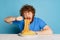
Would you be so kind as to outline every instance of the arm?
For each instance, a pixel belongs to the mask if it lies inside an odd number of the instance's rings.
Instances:
[[[51,29],[48,25],[46,25],[43,30],[42,30],[36,33],[39,34],[45,34],[45,35],[49,34],[53,34],[52,30]]]
[[[13,21],[17,20],[18,21],[23,20],[22,16],[16,17],[8,16],[10,17],[7,17],[3,20],[6,22],[10,24],[12,24]]]

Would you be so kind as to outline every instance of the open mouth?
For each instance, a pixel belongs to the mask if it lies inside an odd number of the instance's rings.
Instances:
[[[24,18],[30,20],[32,18]]]

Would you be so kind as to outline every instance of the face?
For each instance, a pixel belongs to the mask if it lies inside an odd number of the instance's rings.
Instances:
[[[33,14],[34,13],[30,12],[25,11],[24,14],[24,18],[26,19],[30,19],[28,20],[32,21],[33,15]]]

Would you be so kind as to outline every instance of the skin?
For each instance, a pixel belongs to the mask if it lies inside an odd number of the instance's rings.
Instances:
[[[52,30],[51,29],[47,24],[43,29],[43,30],[35,32],[39,35],[42,34],[46,35],[49,34],[53,34]],[[17,21],[23,20],[23,17],[22,16],[16,17],[8,16],[10,17],[8,17],[4,19],[5,21],[6,22],[12,24],[12,21],[18,20]],[[31,23],[33,17],[33,13],[31,12],[29,12],[25,11],[24,13],[24,17],[25,19],[29,19]]]
[[[33,15],[32,12],[29,12],[25,11],[24,13],[24,17],[25,19],[29,19],[31,23]]]

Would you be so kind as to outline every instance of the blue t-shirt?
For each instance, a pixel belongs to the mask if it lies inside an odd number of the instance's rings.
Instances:
[[[33,31],[38,31],[43,30],[43,29],[46,24],[44,21],[39,18],[34,17],[34,18],[33,22],[29,25],[29,29]],[[19,26],[20,31],[21,33],[24,28],[24,20],[20,21],[13,21],[13,24],[15,24]]]

